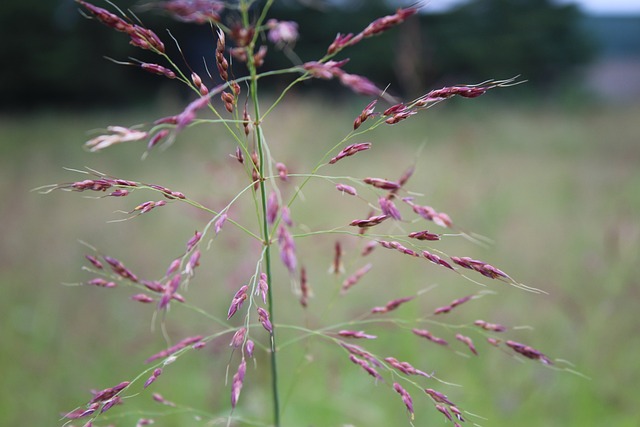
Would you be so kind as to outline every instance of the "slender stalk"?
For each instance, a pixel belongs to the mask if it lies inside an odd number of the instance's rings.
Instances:
[[[268,309],[273,327],[270,338],[270,361],[272,396],[274,427],[280,427],[280,411],[277,368],[277,359],[274,312],[272,277],[271,270],[271,239],[267,217],[267,199],[265,181],[265,142],[261,126],[261,115],[258,100],[258,74],[253,59],[256,38],[248,45],[248,67],[250,76],[250,94],[254,108],[256,144],[259,158],[259,189],[261,201],[261,223],[263,242],[265,246],[264,257],[264,267],[267,278],[268,290],[267,294],[268,302]],[[273,0],[269,0],[264,7],[258,23],[263,21],[267,11],[273,3]],[[248,16],[248,7],[243,7],[242,13],[245,25],[249,27]]]
[[[267,294],[270,317],[273,325],[270,344],[271,358],[271,378],[274,418],[274,427],[280,427],[279,401],[278,386],[277,365],[275,333],[276,329],[274,317],[274,310],[271,274],[271,244],[267,220],[267,203],[265,183],[262,178],[264,169],[263,152],[261,148],[264,142],[261,130],[257,125],[257,142],[260,161],[260,192],[262,208],[262,226],[265,248],[265,256],[264,260],[265,272],[267,276],[268,290]],[[256,117],[259,113],[256,102]]]

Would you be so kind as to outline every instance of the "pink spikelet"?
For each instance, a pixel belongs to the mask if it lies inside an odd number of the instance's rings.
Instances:
[[[329,164],[334,164],[338,161],[345,157],[351,156],[361,151],[367,150],[371,148],[371,143],[368,142],[364,143],[360,143],[352,144],[346,147],[342,150],[334,157],[329,161]]]
[[[328,80],[337,77],[342,85],[347,87],[358,94],[366,96],[382,96],[384,92],[368,79],[362,76],[347,73],[339,67],[345,64],[349,60],[344,60],[339,62],[333,61],[322,62],[312,61],[303,64],[303,68],[313,77]]]
[[[170,356],[190,345],[195,344],[202,341],[203,337],[198,335],[198,336],[187,337],[176,344],[172,346],[167,349],[157,353],[145,360],[145,363],[149,363],[156,360],[165,358]]]
[[[103,265],[95,256],[91,255],[85,255],[85,258],[96,268],[101,270],[103,269]]]
[[[137,301],[143,303],[151,303],[155,301],[153,298],[145,294],[141,293],[131,296],[132,301]]]
[[[93,398],[89,402],[89,404],[104,402],[112,399],[128,386],[131,382],[125,381],[117,385],[94,393]]]
[[[243,358],[239,366],[237,371],[234,375],[232,380],[231,393],[231,402],[232,408],[235,408],[237,404],[243,384],[246,371],[246,362],[244,358]]]
[[[374,366],[381,367],[384,365],[379,361],[370,353],[362,348],[362,347],[344,342],[339,342],[340,346],[347,350],[351,355],[358,356],[366,359],[369,364]]]
[[[168,307],[170,303],[178,289],[180,285],[182,278],[180,274],[175,274],[171,279],[166,285],[163,290],[163,294],[159,302],[158,307],[159,310],[162,310]]]
[[[254,63],[257,68],[261,67],[264,63],[264,60],[266,56],[268,47],[263,45],[258,48],[258,51],[254,54],[253,59]]]
[[[151,30],[134,24],[131,29],[127,31],[130,37],[130,44],[137,47],[147,50],[156,51],[160,53],[165,53],[165,48],[163,43],[157,35]]]
[[[248,357],[251,358],[253,357],[255,345],[253,341],[249,339],[249,341],[248,339],[244,348]]]
[[[194,72],[192,72],[191,76],[191,80],[196,89],[198,89],[199,92],[201,96],[205,96],[209,94],[209,89],[203,84],[202,80],[198,74]]]
[[[81,0],[75,0],[92,13],[94,17],[104,24],[118,31],[127,33],[131,37],[130,44],[139,47],[143,49],[155,51],[161,53],[165,53],[164,45],[157,35],[153,31],[128,22],[109,12],[103,9]]]
[[[214,230],[216,235],[219,234],[228,218],[228,214],[224,213],[215,221],[214,226]]]
[[[438,411],[442,413],[449,421],[453,422],[453,419],[450,412],[448,408],[442,405],[436,404],[435,407]]]
[[[107,288],[113,288],[117,286],[116,282],[106,280],[106,279],[100,277],[89,280],[85,284],[90,285],[98,287]]]
[[[268,39],[273,43],[279,46],[289,45],[294,44],[298,37],[298,24],[292,21],[280,21],[273,19],[267,20],[267,27],[269,28]]]
[[[133,282],[138,282],[137,276],[124,266],[124,264],[118,260],[112,257],[108,256],[103,256],[104,260],[112,267],[113,272],[125,279],[127,279]]]
[[[517,76],[512,78],[501,80],[492,80],[476,85],[464,85],[445,87],[431,91],[419,98],[414,103],[414,107],[423,108],[431,103],[456,96],[467,98],[474,98],[485,94],[488,90],[500,87],[508,87],[517,84]]]
[[[233,113],[235,104],[236,103],[236,99],[231,93],[224,91],[223,90],[220,97],[224,104],[225,108],[229,113]]]
[[[372,335],[364,333],[364,331],[342,330],[338,332],[338,335],[342,337],[360,339],[373,339],[378,338],[374,335]]]
[[[81,0],[75,0],[80,4],[92,13],[95,17],[97,19],[104,24],[118,31],[122,32],[126,32],[131,30],[132,25],[126,21],[119,17],[104,9],[83,1]]]
[[[140,68],[151,73],[164,76],[170,79],[175,79],[176,75],[173,71],[163,66],[156,64],[145,63],[141,63]]]
[[[191,102],[179,115],[168,118],[161,119],[155,123],[159,123],[168,122],[176,125],[175,131],[180,131],[188,126],[194,121],[196,117],[197,111],[205,107],[209,104],[210,100],[208,96],[203,96]]]
[[[373,82],[366,78],[362,76],[353,74],[345,73],[340,73],[339,78],[340,82],[345,86],[349,88],[354,92],[361,95],[368,96],[381,96],[383,93],[382,89],[378,88]]]
[[[220,76],[222,80],[227,81],[228,79],[228,71],[229,65],[224,55],[225,49],[225,33],[221,30],[217,31],[218,38],[216,46],[216,50],[215,55],[217,68]]]
[[[435,336],[429,331],[425,329],[412,329],[412,332],[416,335],[425,338],[430,341],[440,345],[446,346],[448,343],[447,341],[441,338]]]
[[[415,170],[416,169],[412,166],[406,170],[398,180],[400,187],[404,186],[409,180],[412,176]]]
[[[370,117],[374,114],[375,106],[378,100],[374,100],[366,106],[358,117],[354,120],[353,129],[356,130]]]
[[[71,419],[79,419],[94,414],[99,407],[100,407],[100,403],[94,403],[85,408],[78,408],[69,412],[64,415],[64,418]]]
[[[135,207],[130,213],[144,214],[149,212],[157,207],[160,207],[166,205],[166,201],[162,200],[158,201],[148,201],[141,204]]]
[[[338,33],[335,38],[331,45],[328,47],[327,54],[332,55],[343,49],[344,47],[348,45],[350,41],[354,38],[352,33],[346,34],[342,34]],[[362,38],[361,36],[358,40]]]
[[[162,129],[157,132],[150,137],[147,145],[147,149],[150,150],[157,145],[163,140],[171,133],[168,129]]]
[[[371,311],[371,313],[387,313],[396,309],[401,305],[405,303],[414,299],[413,295],[412,297],[408,297],[396,299],[389,301],[385,306],[381,307],[374,307]]]
[[[246,103],[243,109],[243,121],[242,121],[244,132],[246,137],[248,137],[252,129],[252,125],[251,118],[247,110],[247,106]],[[236,156],[237,160],[241,163],[243,163],[242,154],[240,147],[239,146],[236,150]]]
[[[335,39],[328,49],[327,54],[332,55],[337,53],[346,47],[355,45],[365,38],[371,37],[386,31],[393,27],[402,23],[409,17],[417,12],[417,8],[412,7],[398,10],[395,14],[382,17],[377,19],[372,22],[362,31],[354,36],[352,33],[345,35],[338,33]]]
[[[430,375],[413,367],[412,365],[407,362],[401,362],[396,359],[392,357],[388,357],[384,360],[394,368],[403,373],[407,375],[416,375],[423,376],[428,378],[432,377]]]
[[[368,177],[363,180],[364,183],[374,186],[374,187],[386,190],[396,190],[400,188],[400,183],[391,181],[385,179]]]
[[[186,245],[186,249],[188,253],[189,252],[199,243],[202,236],[202,233],[195,231],[194,236],[190,238]]]
[[[401,103],[393,105],[385,110],[381,115],[387,117],[407,110],[407,106],[404,103]]]
[[[392,125],[404,120],[418,113],[416,111],[406,110],[395,114],[392,116],[385,119],[385,123]]]
[[[362,277],[371,270],[373,264],[369,263],[364,266],[358,270],[351,276],[344,280],[342,285],[341,292],[344,294],[349,289],[359,282]]]
[[[220,14],[225,7],[223,2],[216,0],[169,0],[157,3],[154,6],[164,10],[173,16],[177,20],[183,22],[190,22],[198,24],[203,24],[209,22],[220,22]]]
[[[478,355],[478,353],[471,338],[467,336],[460,334],[456,334],[456,339],[466,344],[469,349],[474,355]]]
[[[482,261],[472,259],[468,257],[457,257],[453,256],[449,258],[456,264],[464,268],[473,270],[483,275],[492,279],[496,279],[500,278],[505,279],[512,281],[513,279],[505,273],[493,266]]]
[[[310,294],[310,288],[308,284],[306,269],[305,267],[301,267],[300,272],[300,303],[303,307],[307,307]]]
[[[198,350],[203,348],[206,346],[207,342],[203,340],[202,340],[193,344],[192,347],[194,350]]]
[[[436,403],[441,403],[449,405],[454,405],[448,398],[447,396],[442,393],[430,388],[424,390]]]
[[[476,320],[473,324],[480,327],[483,329],[494,332],[502,332],[507,330],[507,327],[500,324],[492,323],[487,322],[483,320]]]
[[[363,37],[370,37],[386,31],[393,27],[398,25],[405,21],[409,17],[417,13],[417,9],[411,6],[410,8],[398,9],[395,14],[382,17],[375,20],[371,23],[362,31]]]
[[[268,197],[267,204],[267,222],[271,225],[274,223],[277,217],[279,209],[279,205],[277,195],[275,192],[271,192]]]
[[[449,305],[437,308],[434,312],[434,314],[441,314],[450,312],[452,309],[472,299],[474,295],[472,295],[457,299],[451,302]]]
[[[441,236],[438,234],[431,233],[426,230],[417,232],[411,232],[408,236],[409,238],[418,239],[416,240],[436,241],[440,240]]]
[[[284,224],[289,227],[293,227],[293,222],[291,218],[291,215],[289,207],[285,205],[281,207],[281,218]]]
[[[495,347],[498,347],[500,344],[501,341],[502,340],[491,337],[488,337],[487,340],[488,343]]]
[[[261,323],[265,330],[271,334],[273,333],[273,327],[269,318],[269,314],[264,308],[260,307],[257,308],[258,316],[258,321]]]
[[[185,268],[185,271],[187,275],[192,276],[195,274],[195,268],[199,266],[200,265],[200,261],[201,253],[199,249],[196,249],[192,254]]]
[[[114,397],[104,402],[101,409],[100,408],[100,413],[103,413],[107,411],[113,407],[113,406],[118,405],[124,403],[124,402],[121,397],[117,396]]]
[[[378,246],[378,242],[376,241],[371,241],[366,244],[361,253],[361,256],[367,256],[372,253],[376,246]]]
[[[383,379],[376,369],[369,365],[367,361],[360,359],[354,355],[352,353],[349,357],[349,358],[353,363],[358,365],[370,375],[374,377],[377,380],[383,381]]]
[[[465,421],[463,417],[462,418],[462,413],[460,410],[460,409],[453,405],[451,405],[450,404],[449,409],[453,414],[458,421],[463,422]],[[459,426],[461,425],[456,422],[454,422],[454,425],[458,427],[461,427]]]
[[[268,283],[268,278],[267,276],[264,272],[260,274],[260,276],[257,288],[255,292],[260,294],[262,298],[263,303],[266,304],[268,291],[269,288]]]
[[[241,307],[243,303],[247,298],[247,294],[248,286],[244,284],[236,293],[233,298],[228,311],[228,315],[227,320],[229,320]]]
[[[315,61],[308,62],[303,64],[303,68],[313,76],[313,77],[328,80],[329,80],[345,72],[340,68],[340,67],[349,61],[348,60],[338,61],[340,62],[332,61],[328,61],[324,63]]]
[[[177,258],[172,261],[167,269],[166,273],[165,274],[166,276],[170,276],[178,271],[181,265],[181,258]]]
[[[236,331],[233,336],[229,345],[234,348],[239,348],[244,342],[247,331],[247,327],[242,327]]]
[[[295,252],[295,245],[294,240],[289,232],[285,227],[281,225],[278,229],[278,240],[280,248],[280,256],[283,263],[288,269],[292,274],[295,270],[297,265],[297,258]]]
[[[146,380],[143,387],[146,388],[154,382],[162,373],[163,372],[161,368],[155,368],[151,376]]]
[[[340,241],[336,241],[334,248],[334,256],[332,264],[328,272],[338,275],[344,272],[344,267],[342,262],[343,252],[342,246]]]
[[[355,226],[361,228],[367,228],[372,227],[381,223],[390,217],[387,215],[378,215],[376,216],[372,216],[366,219],[358,219],[351,221],[350,226]]]
[[[122,197],[126,196],[130,194],[129,190],[123,189],[117,188],[119,189],[115,189],[111,194],[110,192],[109,196],[114,197]]]
[[[423,256],[434,264],[442,266],[449,269],[454,270],[454,268],[447,262],[443,260],[438,256],[427,251],[422,251],[422,256]]]
[[[402,220],[401,214],[391,199],[384,197],[379,198],[379,203],[381,210],[383,214],[392,218],[399,221]]]
[[[505,344],[516,352],[530,359],[537,360],[546,365],[552,365],[553,363],[548,357],[539,351],[529,346],[514,341],[508,340]]]
[[[343,184],[336,184],[336,189],[341,192],[344,193],[354,196],[357,196],[357,192],[355,188],[354,187]]]
[[[394,390],[401,396],[402,400],[410,414],[411,414],[411,419],[414,419],[413,401],[410,395],[400,384],[396,382],[393,385]]]
[[[449,228],[453,226],[453,224],[450,218],[446,213],[438,212],[433,208],[429,206],[423,206],[414,204],[411,197],[406,197],[402,199],[405,203],[411,206],[414,212],[427,220],[432,221],[438,225],[445,228]]]
[[[279,178],[283,181],[288,181],[288,171],[286,165],[280,162],[276,164],[276,170],[277,168]]]
[[[159,393],[153,393],[152,395],[152,399],[156,402],[166,406],[174,407],[177,405],[176,404],[166,399]]]
[[[149,136],[148,132],[136,130],[120,126],[110,126],[106,128],[110,133],[105,135],[101,135],[86,142],[85,145],[91,152],[97,152],[113,145],[118,144],[143,140]]]

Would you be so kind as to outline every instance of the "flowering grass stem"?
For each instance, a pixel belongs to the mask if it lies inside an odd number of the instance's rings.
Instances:
[[[248,180],[231,200],[215,210],[164,186],[115,178],[90,169],[78,172],[90,176],[83,180],[39,188],[42,193],[58,190],[89,193],[96,199],[124,199],[135,191],[153,191],[158,197],[116,212],[127,214],[126,220],[168,209],[171,204],[183,202],[209,217],[202,229],[198,228],[178,255],[171,258],[159,280],[148,280],[128,268],[134,263],[123,262],[88,245],[94,251],[83,259],[90,264],[82,269],[93,276],[77,285],[103,290],[119,288],[136,291],[127,300],[156,307],[151,325],[158,321],[167,347],[145,359],[151,365],[133,378],[96,393],[86,406],[67,413],[69,420],[91,416],[88,426],[103,412],[124,402],[121,394],[131,394],[130,384],[137,382],[153,389],[166,380],[168,366],[187,352],[197,350],[220,337],[232,348],[226,371],[226,385],[230,387],[231,410],[223,420],[212,414],[208,424],[266,425],[265,421],[236,414],[245,382],[262,363],[253,351],[267,352],[273,427],[282,426],[281,399],[286,403],[304,372],[300,369],[281,396],[278,369],[279,352],[301,342],[306,353],[299,366],[313,354],[312,345],[316,340],[333,348],[351,371],[355,369],[367,381],[389,388],[404,406],[408,425],[413,425],[419,393],[432,397],[435,412],[459,426],[470,413],[457,408],[442,392],[429,388],[431,380],[451,384],[389,353],[395,346],[385,348],[380,356],[366,349],[370,342],[383,341],[390,327],[423,345],[463,356],[483,354],[485,348],[497,347],[512,357],[532,359],[548,366],[557,362],[530,345],[502,338],[512,329],[488,319],[454,323],[443,321],[455,307],[494,291],[479,291],[423,313],[424,295],[438,286],[421,284],[411,292],[403,288],[401,295],[382,295],[370,289],[381,277],[378,266],[369,274],[380,257],[401,261],[413,259],[429,268],[434,264],[483,287],[483,278],[532,292],[538,291],[521,284],[494,265],[470,257],[446,254],[440,242],[460,236],[478,241],[458,227],[446,213],[413,201],[422,196],[406,186],[416,168],[415,162],[396,179],[382,178],[374,168],[366,177],[331,175],[328,171],[368,157],[375,144],[360,137],[382,126],[392,126],[452,97],[475,98],[492,89],[516,84],[515,79],[487,81],[477,85],[459,85],[433,90],[409,102],[400,102],[367,78],[341,69],[350,59],[334,57],[364,40],[389,30],[417,13],[417,7],[405,8],[375,20],[357,34],[338,34],[321,59],[273,71],[258,71],[265,63],[269,41],[297,63],[302,63],[292,50],[297,35],[297,23],[266,18],[275,0],[241,0],[229,9],[228,26],[220,22],[226,3],[215,1],[193,2],[170,0],[157,5],[182,21],[210,24],[217,39],[214,54],[216,75],[185,72],[165,53],[164,45],[156,33],[135,23],[121,11],[122,18],[82,0],[75,0],[101,22],[130,36],[132,45],[158,55],[160,62],[112,61],[183,83],[197,95],[179,114],[161,118],[146,126],[108,126],[105,132],[84,144],[91,153],[114,145],[147,142],[143,158],[155,147],[168,147],[183,129],[202,124],[220,124],[232,139],[234,163]],[[277,158],[264,133],[263,122],[299,83],[312,79],[334,80],[358,94],[371,98],[358,116],[347,121],[347,132],[327,149],[306,173],[290,173],[283,159]],[[234,293],[224,317],[187,302],[184,295],[199,270],[206,235],[208,251],[227,222],[244,233],[244,237],[261,245],[260,256],[253,257],[252,271],[242,264],[237,267],[244,279],[234,279]],[[354,218],[340,218],[337,223],[317,230],[292,216],[291,208],[313,179],[334,188],[325,207],[344,195],[367,209]],[[335,250],[327,281],[314,274],[314,267],[298,260],[295,243],[317,235],[341,236],[333,244]],[[169,309],[176,306],[203,316],[218,331],[175,340],[166,322]],[[259,86],[265,77],[287,74],[291,80],[263,112],[260,107]],[[332,319],[334,304],[360,292],[367,296],[361,306],[349,307],[350,320]],[[277,249],[292,285],[293,295],[279,294],[272,250]],[[286,301],[295,301],[304,314],[299,324],[275,323],[282,313],[291,314]],[[254,226],[246,225],[244,216],[229,218],[242,198],[254,212]],[[175,404],[156,392],[151,395],[157,403],[198,414],[197,410]],[[311,289],[317,284],[329,297],[323,313]],[[349,273],[345,273],[345,250],[355,241],[361,246],[347,262]],[[234,64],[246,63],[246,75],[235,77]],[[470,303],[455,309],[454,316],[463,315]],[[374,250],[391,252],[365,259]],[[169,33],[184,60],[185,56],[176,38]],[[138,426],[153,423],[149,417],[139,420]],[[232,252],[232,258],[243,261],[248,257]],[[206,111],[210,119],[196,117]],[[286,341],[278,343],[281,330]],[[427,325],[435,332],[416,327]]]
[[[259,158],[259,188],[262,211],[260,216],[262,221],[262,235],[264,247],[264,268],[267,278],[268,289],[267,294],[268,309],[271,317],[271,323],[275,324],[272,275],[271,238],[269,231],[267,192],[264,176],[265,172],[265,142],[261,124],[262,118],[259,105],[258,88],[258,75],[255,62],[251,59],[247,62],[249,70],[250,94],[254,108],[256,144]],[[280,409],[278,383],[276,334],[275,325],[270,332],[270,366],[273,415],[273,422],[275,427],[280,427]],[[250,27],[248,2],[241,2],[242,16],[246,26]],[[268,11],[273,3],[273,0],[269,0],[264,6],[257,25],[265,19]],[[247,58],[254,58],[255,41],[258,35],[257,32],[247,50]]]

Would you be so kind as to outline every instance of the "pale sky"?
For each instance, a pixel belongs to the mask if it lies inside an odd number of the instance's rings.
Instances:
[[[640,15],[640,0],[577,0],[573,1],[569,0],[555,0],[559,3],[576,3],[586,12],[600,14],[633,14]],[[442,11],[454,4],[464,3],[464,0],[426,0],[425,11]]]

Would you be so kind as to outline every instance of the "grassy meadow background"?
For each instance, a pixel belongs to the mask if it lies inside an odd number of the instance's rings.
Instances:
[[[427,325],[436,335],[451,337],[453,351],[419,340],[401,325],[401,334],[384,323],[358,327],[381,337],[365,345],[381,356],[393,355],[460,387],[426,381],[420,384],[444,392],[463,409],[479,416],[468,416],[468,422],[484,426],[638,426],[640,323],[638,312],[640,265],[640,106],[566,106],[535,103],[496,104],[490,96],[446,103],[392,127],[384,127],[362,139],[373,142],[373,148],[320,173],[395,179],[414,163],[416,171],[407,188],[424,195],[416,201],[449,213],[456,224],[493,240],[486,248],[455,237],[435,244],[451,255],[470,256],[492,263],[523,283],[549,292],[536,296],[491,280],[482,281],[492,293],[437,319],[458,326],[478,319],[525,327],[508,332],[508,338],[527,343],[583,375],[547,368],[537,362],[515,358],[475,338],[480,357],[467,357],[463,347],[452,338],[458,329]],[[83,175],[62,169],[88,167],[117,177],[167,186],[216,209],[225,205],[246,182],[230,155],[235,147],[219,129],[205,126],[184,131],[175,145],[140,162],[144,144],[122,145],[98,154],[86,153],[80,145],[93,134],[85,131],[117,124],[126,126],[180,111],[178,104],[142,110],[91,112],[48,112],[0,117],[0,221],[1,350],[0,425],[62,426],[59,415],[89,401],[91,388],[102,389],[139,375],[145,358],[167,346],[157,326],[152,330],[153,307],[128,300],[133,290],[67,286],[93,277],[81,270],[87,250],[80,239],[119,259],[141,277],[160,278],[171,260],[183,251],[185,242],[209,219],[187,205],[171,204],[129,221],[109,223],[142,201],[159,199],[156,194],[138,192],[126,198],[90,199],[95,194],[56,192],[45,196],[29,190],[42,185],[85,179]],[[341,234],[298,239],[299,259],[307,268],[315,297],[305,315],[280,265],[276,269],[276,322],[320,328],[354,318],[391,299],[436,287],[388,317],[400,320],[416,318],[482,288],[432,264],[378,248],[369,259],[359,259],[360,244]],[[321,338],[284,346],[280,354],[284,426],[408,426],[410,422],[398,394],[363,373],[340,349]],[[134,426],[139,417],[154,417],[158,426],[226,425],[230,387],[223,382],[230,357],[229,334],[169,366],[151,388],[108,412],[96,425]],[[340,103],[296,97],[269,116],[264,126],[275,158],[286,163],[291,172],[303,172],[347,133],[366,100]],[[254,270],[256,247],[245,242],[243,235],[228,225],[204,254],[195,278],[185,296],[190,304],[223,318],[233,294]],[[364,215],[367,208],[360,202],[337,193],[329,181],[313,180],[291,212],[299,230],[332,229]],[[270,421],[267,362],[264,352],[258,350],[257,367],[250,361],[237,416]],[[188,335],[209,334],[221,328],[195,311],[174,304],[165,323],[174,342]],[[336,238],[346,246],[348,273],[371,261],[373,271],[345,297],[335,296],[342,279],[327,274]],[[425,395],[410,387],[416,409],[415,426],[447,425]],[[171,408],[152,402],[150,394],[155,391],[183,406]],[[282,345],[296,338],[297,331],[281,328],[278,339]],[[237,353],[230,363],[230,377],[238,365]],[[233,209],[232,218],[243,218],[242,209]],[[252,214],[250,200],[243,205]]]

